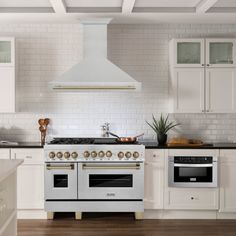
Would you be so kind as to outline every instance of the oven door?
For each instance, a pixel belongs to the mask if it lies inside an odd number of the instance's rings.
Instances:
[[[77,163],[46,163],[45,166],[45,198],[46,200],[61,199],[77,199]]]
[[[143,163],[78,163],[78,199],[96,199],[105,200],[116,199],[120,200],[122,199],[126,200],[139,199],[139,200],[143,199],[144,191],[144,172]]]
[[[210,164],[185,164],[169,162],[169,187],[217,187],[217,180],[216,176],[217,172],[217,169],[214,163]]]

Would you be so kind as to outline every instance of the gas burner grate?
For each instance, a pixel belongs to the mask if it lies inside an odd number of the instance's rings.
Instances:
[[[80,144],[93,144],[94,142],[94,138],[55,138],[48,144],[60,144],[64,145],[69,144],[67,145]]]

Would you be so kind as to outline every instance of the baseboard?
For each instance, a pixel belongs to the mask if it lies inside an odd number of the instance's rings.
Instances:
[[[236,219],[236,213],[229,213],[231,212],[227,213],[218,212],[217,215],[217,219]]]
[[[45,211],[43,210],[18,210],[17,213],[17,219],[47,219],[47,215]]]

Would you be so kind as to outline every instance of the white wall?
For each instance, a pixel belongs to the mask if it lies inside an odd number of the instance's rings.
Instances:
[[[168,96],[168,40],[174,37],[236,37],[236,25],[110,25],[108,33],[108,53],[111,60],[136,79],[143,83],[143,89],[141,93],[97,94],[57,94],[50,91],[47,86],[48,82],[59,75],[82,58],[82,43],[81,38],[82,32],[79,25],[71,24],[59,24],[55,25],[43,24],[24,24],[14,25],[0,25],[0,36],[16,36],[18,69],[17,84],[17,97],[19,113],[13,114],[0,114],[0,138],[21,141],[39,141],[39,134],[37,120],[41,117],[48,117],[52,119],[52,123],[49,134],[54,135],[68,135],[79,136],[100,135],[100,125],[107,121],[111,123],[112,130],[121,135],[131,135],[145,132],[145,138],[154,138],[153,133],[145,123],[145,119],[150,120],[152,113],[156,115],[167,112]],[[222,114],[207,115],[201,114],[182,114],[170,117],[175,119],[183,125],[176,132],[191,137],[198,137],[207,141],[218,140],[236,140],[236,115]]]

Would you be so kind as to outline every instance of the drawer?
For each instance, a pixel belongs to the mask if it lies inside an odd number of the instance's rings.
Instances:
[[[160,162],[164,160],[164,149],[146,149],[145,152],[145,161],[148,162]]]
[[[165,209],[190,209],[209,210],[213,210],[218,209],[219,190],[214,188],[210,189],[211,188],[204,189],[200,188],[192,189],[184,188],[186,189],[168,188],[167,191],[166,198]]]
[[[23,159],[24,161],[23,165],[27,165],[42,164],[44,163],[44,155],[43,149],[11,149],[11,158],[14,159]]]
[[[228,162],[236,162],[236,150],[220,150],[220,161],[221,163]]]
[[[214,156],[219,156],[219,150],[217,149],[169,149],[168,151],[168,155],[171,156],[207,156],[205,155]]]
[[[7,149],[3,148],[5,149],[0,149],[0,159],[10,159],[10,149]]]

